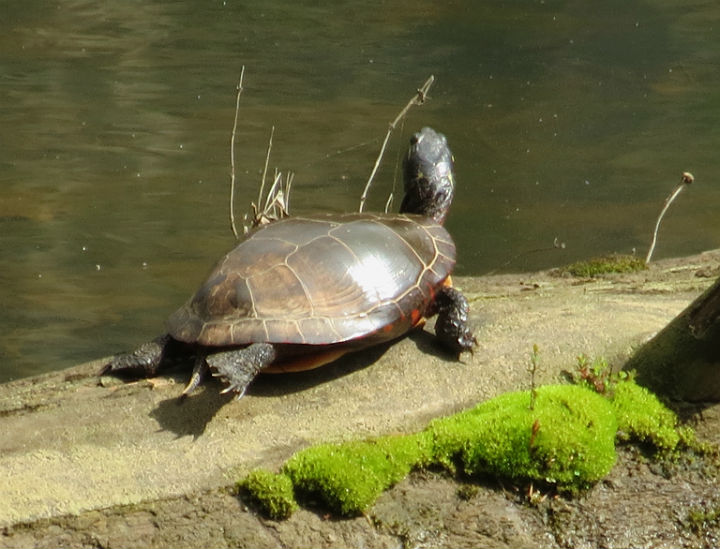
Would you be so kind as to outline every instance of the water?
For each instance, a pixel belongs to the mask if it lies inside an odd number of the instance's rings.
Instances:
[[[458,197],[447,223],[459,246],[459,275],[540,269],[612,251],[645,253],[658,211],[685,169],[694,172],[697,182],[673,205],[662,226],[656,257],[688,254],[719,246],[718,125],[720,78],[720,4],[680,0],[633,1],[433,2],[429,0],[344,2],[235,1],[117,2],[5,2],[0,20],[0,307],[0,381],[65,367],[131,347],[162,331],[164,319],[192,293],[216,258],[233,244],[228,222],[229,144],[240,67],[247,67],[237,135],[238,207],[241,211],[256,194],[271,126],[276,126],[271,166],[295,172],[292,210],[354,210],[389,122],[431,73],[437,77],[428,104],[412,110],[402,132],[396,132],[371,196],[370,209],[380,209],[393,185],[396,161],[411,132],[426,124],[446,133],[457,160]]]

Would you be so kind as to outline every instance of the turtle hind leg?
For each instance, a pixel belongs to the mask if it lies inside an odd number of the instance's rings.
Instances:
[[[125,375],[133,377],[150,377],[156,374],[161,364],[167,348],[172,339],[167,333],[156,338],[149,342],[143,344],[131,352],[123,353],[113,356],[107,364],[103,366],[100,375]]]
[[[468,301],[462,293],[453,287],[445,286],[438,291],[431,312],[439,314],[435,326],[435,333],[444,346],[459,355],[465,351],[472,351],[477,341],[467,325],[469,310]]]
[[[234,349],[209,355],[206,359],[208,365],[215,370],[214,375],[223,379],[229,385],[221,392],[226,393],[232,391],[236,394],[236,399],[240,399],[251,382],[259,372],[274,361],[277,357],[277,352],[274,345],[267,343],[255,343],[241,349]]]

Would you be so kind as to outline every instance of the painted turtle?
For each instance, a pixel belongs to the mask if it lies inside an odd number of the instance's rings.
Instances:
[[[334,360],[346,353],[400,337],[428,317],[438,313],[435,330],[440,341],[455,353],[471,350],[476,340],[467,326],[468,304],[464,296],[449,285],[449,276],[455,264],[455,243],[442,225],[454,194],[453,161],[445,137],[428,127],[413,136],[404,165],[405,193],[399,214],[358,214],[287,217],[256,229],[219,261],[195,295],[167,320],[167,333],[129,353],[114,356],[101,373],[151,376],[161,367],[168,348],[179,343],[189,345],[196,357],[194,372],[183,394],[198,386],[209,367],[229,385],[224,392],[234,391],[239,399],[258,372],[286,372],[313,368]]]

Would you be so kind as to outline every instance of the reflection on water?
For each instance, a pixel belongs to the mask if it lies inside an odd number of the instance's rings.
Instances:
[[[720,4],[664,0],[652,3],[612,0],[592,7],[581,1],[505,2],[339,2],[329,7],[313,2],[267,1],[260,8],[246,2],[206,1],[107,3],[67,0],[51,4],[35,1],[5,5],[0,25],[0,230],[2,234],[0,380],[57,369],[124,349],[161,332],[164,318],[193,291],[216,258],[233,244],[227,220],[229,145],[236,82],[242,65],[247,67],[237,138],[239,208],[255,196],[270,127],[275,126],[272,166],[295,171],[293,211],[354,210],[389,121],[430,73],[438,77],[428,104],[412,111],[403,133],[394,137],[369,205],[380,209],[393,185],[396,162],[410,132],[429,124],[446,134],[456,155],[459,196],[447,224],[458,241],[460,275],[543,268],[606,252],[645,252],[660,205],[685,169],[694,172],[697,183],[675,204],[663,224],[656,257],[696,252],[718,246],[718,157],[716,153],[720,47],[713,33],[720,22]],[[553,250],[555,238],[567,247]]]

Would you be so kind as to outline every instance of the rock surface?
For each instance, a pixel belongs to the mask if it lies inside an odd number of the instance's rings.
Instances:
[[[129,383],[97,376],[101,360],[56,373],[0,384],[0,546],[252,546],[256,547],[295,546],[596,546],[717,544],[717,524],[699,532],[684,523],[690,510],[720,504],[711,475],[702,466],[658,476],[638,453],[626,450],[608,479],[575,501],[548,497],[536,506],[518,503],[518,488],[490,482],[459,491],[457,482],[432,473],[415,473],[383,496],[365,518],[337,521],[303,509],[281,524],[261,519],[229,490],[241,475],[259,465],[273,470],[296,450],[317,442],[336,441],[422,428],[430,418],[457,411],[503,392],[530,387],[528,364],[533,344],[539,345],[541,360],[537,383],[558,382],[562,370],[574,368],[578,354],[602,355],[618,366],[640,344],[677,315],[718,276],[719,250],[692,257],[654,263],[648,271],[583,280],[539,273],[456,279],[456,283],[469,297],[479,349],[458,363],[439,351],[427,329],[386,347],[349,355],[332,365],[311,372],[260,377],[240,402],[219,394],[220,384],[212,380],[181,404],[177,399],[190,372],[176,371],[161,377]],[[694,419],[708,440],[720,442],[720,411],[709,405]],[[653,507],[654,514],[636,512],[639,500]]]

